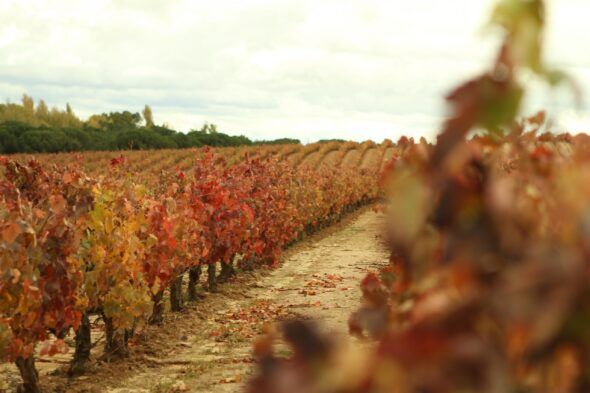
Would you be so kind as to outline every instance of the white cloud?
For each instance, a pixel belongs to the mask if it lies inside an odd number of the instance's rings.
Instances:
[[[123,0],[0,0],[0,87],[7,99],[17,100],[24,91],[51,104],[64,106],[68,101],[80,115],[126,109],[139,111],[146,103],[152,105],[156,119],[183,130],[199,126],[205,121],[214,121],[225,131],[261,138],[298,137],[304,140],[338,137],[360,140],[394,138],[402,134],[432,137],[444,112],[441,95],[457,82],[482,70],[495,51],[497,37],[480,34],[493,0],[415,0],[411,1],[389,0],[237,0],[199,1]],[[583,0],[562,0],[551,3],[548,56],[551,62],[574,70],[586,91],[590,91],[590,37],[585,31],[585,18],[590,12],[590,3]],[[571,100],[567,94],[555,94],[539,88],[529,100],[531,110],[542,104],[571,112]]]

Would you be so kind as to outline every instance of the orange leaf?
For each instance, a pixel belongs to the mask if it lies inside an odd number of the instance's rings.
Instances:
[[[9,222],[7,226],[2,230],[2,237],[3,241],[9,244],[13,243],[16,239],[22,232],[20,225],[15,222]]]
[[[68,184],[72,182],[73,180],[73,178],[71,174],[66,172],[63,176],[63,178],[62,179],[65,184]]]
[[[52,195],[49,199],[49,201],[51,208],[55,213],[59,213],[63,211],[66,207],[66,200],[60,195]]]

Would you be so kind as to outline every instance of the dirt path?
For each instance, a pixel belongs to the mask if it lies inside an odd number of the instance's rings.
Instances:
[[[253,342],[267,324],[294,317],[318,319],[330,333],[354,345],[355,340],[347,334],[347,321],[350,314],[359,304],[360,295],[359,282],[367,271],[386,264],[387,255],[377,238],[380,228],[380,217],[367,208],[336,225],[294,246],[287,253],[281,267],[268,273],[256,274],[241,279],[233,285],[223,285],[221,293],[209,295],[207,299],[192,306],[183,314],[168,314],[164,326],[158,329],[147,327],[142,334],[142,342],[133,348],[133,361],[116,364],[101,364],[86,376],[68,381],[58,370],[53,377],[41,376],[49,381],[50,391],[127,393],[136,392],[239,392],[244,381],[254,372],[255,363],[251,356]]]

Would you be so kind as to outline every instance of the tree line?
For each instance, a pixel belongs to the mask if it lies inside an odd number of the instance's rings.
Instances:
[[[158,125],[154,122],[152,109],[147,104],[141,113],[127,111],[96,114],[83,121],[74,112],[69,104],[63,110],[56,107],[50,109],[42,98],[36,104],[32,97],[24,94],[20,103],[0,103],[0,154],[23,153],[47,153],[107,150],[134,150],[176,148],[186,148],[206,146],[222,147],[227,146],[239,146],[261,144],[289,143],[298,144],[299,140],[285,138],[267,141],[254,141],[243,135],[235,136],[219,132],[216,125],[206,123],[199,129],[193,129],[186,134],[172,129],[166,124]]]

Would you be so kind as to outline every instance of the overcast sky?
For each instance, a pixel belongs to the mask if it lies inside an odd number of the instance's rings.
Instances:
[[[396,139],[402,134],[432,138],[445,111],[441,96],[456,83],[485,69],[499,44],[499,35],[483,31],[493,0],[202,0],[0,0],[0,97],[18,102],[23,92],[62,108],[68,101],[79,116],[119,110],[140,111],[145,103],[152,106],[156,123],[167,122],[171,127],[185,131],[199,127],[206,121],[217,123],[222,131],[257,138],[297,137],[307,142],[322,138],[367,139]],[[586,94],[590,96],[590,0],[554,0],[549,3],[548,63],[564,67],[578,79]],[[544,107],[559,115],[558,126],[590,131],[590,113],[586,108],[577,113],[568,91],[551,92],[539,86],[528,101],[530,111]]]

